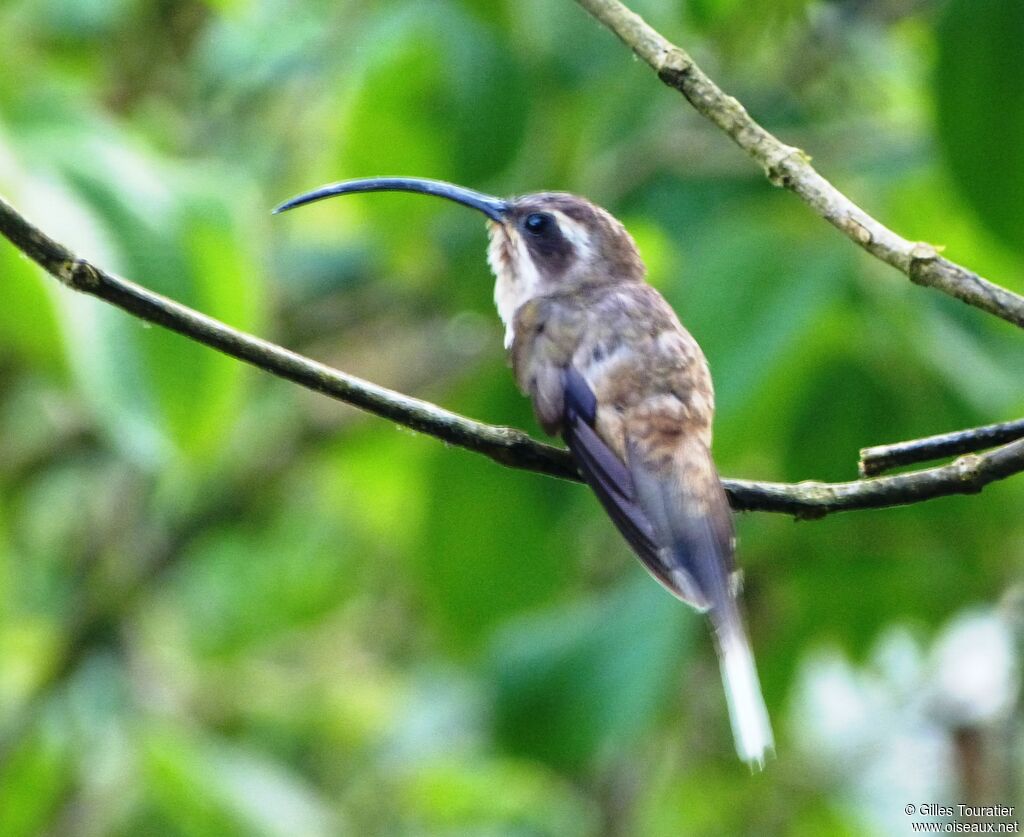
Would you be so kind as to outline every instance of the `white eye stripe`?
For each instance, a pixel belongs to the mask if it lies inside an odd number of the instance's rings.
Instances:
[[[524,230],[522,217],[513,224],[491,226],[488,260],[496,278],[494,297],[499,315],[505,325],[505,345],[510,346],[514,338],[514,321],[517,310],[527,301],[557,288],[561,288],[579,281],[589,275],[597,251],[591,230],[584,224],[558,210],[543,210],[550,216],[552,225],[558,227],[558,234],[564,241],[559,249],[559,256],[564,257],[550,268],[549,255],[542,244],[543,238]],[[565,243],[571,247],[571,252],[566,253]],[[551,275],[544,273],[551,268]]]
[[[573,246],[579,256],[585,258],[589,256],[592,251],[591,238],[587,228],[562,212],[557,210],[552,213],[564,238]]]

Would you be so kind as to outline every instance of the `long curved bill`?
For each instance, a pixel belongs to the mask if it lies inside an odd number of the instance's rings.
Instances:
[[[481,211],[491,219],[500,222],[508,209],[508,203],[498,198],[447,182],[423,178],[380,177],[350,180],[327,185],[295,197],[281,204],[273,210],[275,214],[330,197],[355,193],[382,191],[401,191],[422,193],[447,199]]]

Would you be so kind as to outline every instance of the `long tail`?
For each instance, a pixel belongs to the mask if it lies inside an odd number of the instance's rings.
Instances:
[[[591,485],[611,518],[655,578],[679,598],[711,616],[736,747],[740,758],[751,766],[763,767],[767,754],[774,749],[772,731],[732,583],[733,559],[733,531],[730,508],[704,439],[695,436],[681,438],[671,416],[665,421],[674,428],[659,447],[648,441],[646,450],[635,442],[628,442],[626,463],[622,462],[592,427],[597,401],[588,384],[572,367],[566,375],[566,416],[565,439],[586,481]],[[671,465],[666,472],[661,454],[668,449]]]
[[[770,722],[759,681],[751,649],[738,615],[735,611],[721,620],[715,618],[716,613],[712,612],[712,618],[716,623],[716,639],[721,671],[736,748],[740,758],[753,768],[763,768],[767,754],[774,752],[774,740]]]

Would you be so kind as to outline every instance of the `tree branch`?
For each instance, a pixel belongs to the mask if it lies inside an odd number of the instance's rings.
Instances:
[[[720,128],[763,168],[770,182],[796,193],[811,209],[872,255],[903,272],[914,283],[934,288],[1024,329],[1024,298],[941,256],[934,245],[906,240],[865,212],[816,171],[804,151],[783,143],[752,118],[737,100],[723,92],[701,69],[686,51],[670,42],[618,0],[576,0],[580,5],[615,34],[655,71],[665,84],[681,92],[694,108]]]
[[[243,332],[92,265],[32,225],[0,197],[0,233],[67,287],[105,300],[135,316],[174,331],[273,374],[460,447],[471,449],[507,466],[526,469],[566,479],[578,479],[567,452],[532,440],[526,433],[515,429],[484,424],[445,410],[433,404],[401,394],[347,374]]]
[[[978,493],[989,483],[1003,479],[1024,470],[1024,438],[994,449],[983,455],[965,455],[946,465],[887,477],[877,477],[839,483],[827,483],[808,481],[794,484],[750,483],[740,480],[725,481],[734,508],[787,513],[803,519],[814,519],[832,512],[872,509],[911,504],[954,494]],[[755,502],[747,507],[748,497]],[[746,494],[748,488],[752,490],[751,496]]]
[[[580,480],[568,452],[536,441],[520,430],[477,422],[424,401],[397,393],[347,374],[231,327],[110,273],[82,259],[35,227],[0,197],[0,233],[67,287],[103,299],[135,316],[167,328],[270,373],[448,443],[486,456],[503,465],[571,480]],[[723,480],[734,509],[779,512],[803,518],[818,518],[830,512],[896,506],[954,494],[978,493],[986,484],[1024,470],[1024,440],[1014,441],[980,456],[965,456],[946,466],[892,476],[838,483],[804,482],[793,484]]]
[[[1012,421],[995,424],[891,444],[868,447],[861,450],[858,468],[862,477],[875,476],[893,468],[961,454],[976,452],[1019,439],[1024,438],[1024,418]]]

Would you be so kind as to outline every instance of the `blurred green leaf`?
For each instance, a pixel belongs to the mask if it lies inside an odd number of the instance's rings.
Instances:
[[[4,763],[0,767],[0,832],[7,837],[32,837],[46,831],[47,825],[67,792],[72,778],[69,761],[69,749],[62,735],[54,728],[43,726],[30,734],[14,752],[5,753]]]
[[[192,547],[175,586],[191,638],[198,655],[218,656],[237,654],[287,630],[304,627],[327,613],[353,591],[352,576],[359,577],[362,568],[349,565],[352,555],[345,538],[330,522],[320,523],[311,503],[305,502],[287,512],[271,516],[264,526],[258,525],[247,529],[230,527],[215,531]]]
[[[60,348],[60,334],[53,298],[51,281],[33,263],[13,248],[5,246],[0,249],[0,280],[3,284],[4,305],[0,307],[0,347],[15,358],[51,373],[63,371],[63,360]],[[27,190],[33,185],[18,178],[13,162],[14,150],[8,145],[6,126],[0,121],[0,193],[17,204],[20,192],[19,185]]]
[[[124,23],[131,13],[137,11],[138,0],[41,0],[36,3],[36,22],[46,27],[52,35],[66,39],[87,41],[92,38],[109,37],[116,26]]]
[[[495,722],[497,735],[509,750],[565,767],[584,765],[596,756],[629,746],[633,738],[650,727],[663,710],[687,657],[701,618],[672,597],[637,567],[627,582],[608,593],[587,602],[576,602],[512,621],[498,632],[491,649],[491,670],[496,682]]]
[[[461,652],[479,648],[492,628],[512,614],[546,603],[563,591],[575,568],[567,557],[577,536],[568,502],[583,489],[569,483],[540,479],[535,474],[501,469],[479,457],[442,447],[434,448],[423,485],[427,498],[421,544],[412,564],[423,596],[450,649]],[[508,378],[491,374],[478,376],[454,408],[472,415],[512,415],[529,409]]]
[[[433,0],[378,15],[377,25],[365,34],[365,43],[374,49],[367,75],[347,117],[348,129],[340,151],[341,173],[358,175],[411,173],[422,176],[441,175],[466,184],[482,184],[507,164],[522,138],[527,104],[525,80],[512,52],[495,38],[492,30],[472,20],[455,3]]]
[[[717,44],[728,51],[733,58],[737,58],[740,49],[750,50],[752,43],[762,47],[774,37],[782,37],[786,25],[791,23],[812,5],[811,0],[737,0],[689,0],[685,5],[686,19],[695,29],[716,39]]]
[[[320,801],[293,779],[267,763],[257,755],[221,742],[205,740],[164,725],[144,731],[144,766],[152,803],[160,816],[171,828],[173,833],[198,837],[217,837],[221,835],[257,835],[265,837],[313,837],[335,833],[330,815]]]
[[[538,766],[525,762],[490,760],[462,763],[451,760],[426,765],[411,777],[402,792],[402,807],[423,833],[438,834],[510,835],[558,835],[562,837],[580,837],[595,833],[597,817],[564,780]]]
[[[250,233],[243,232],[243,214],[235,208],[233,194],[246,192],[244,187],[211,187],[213,172],[203,173],[198,165],[187,173],[97,135],[87,141],[91,154],[87,161],[75,150],[62,149],[61,134],[46,130],[40,137],[77,191],[100,220],[120,254],[121,271],[144,286],[249,331],[257,328],[261,320],[262,282]],[[163,329],[151,328],[106,306],[74,299],[68,303],[72,362],[84,389],[114,440],[147,464],[162,462],[174,451],[197,464],[208,457],[229,431],[244,394],[242,385],[248,370],[236,361]]]
[[[7,356],[29,363],[51,373],[63,371],[63,358],[60,351],[61,341],[52,299],[44,283],[53,281],[43,277],[38,268],[11,248],[5,246],[0,252],[0,277],[4,290],[4,305],[0,307],[0,345]]]
[[[933,87],[940,145],[960,190],[986,224],[1020,254],[1024,248],[1024,112],[1024,4],[1010,0],[951,0],[946,6],[937,32],[938,56]]]

